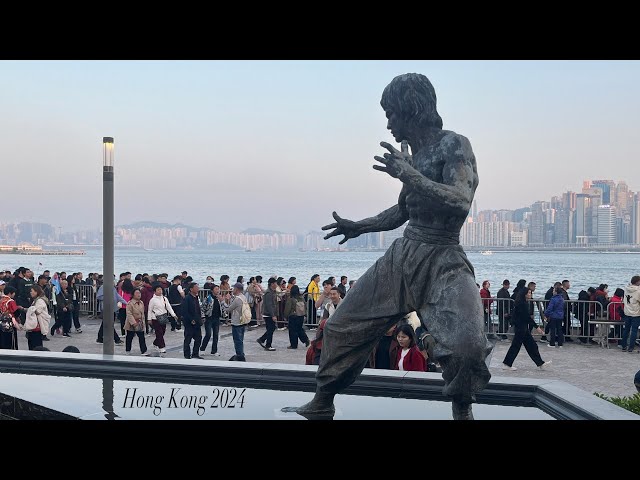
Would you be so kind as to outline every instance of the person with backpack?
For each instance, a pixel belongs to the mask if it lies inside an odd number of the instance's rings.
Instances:
[[[221,305],[224,311],[228,312],[231,320],[233,342],[236,354],[229,359],[231,361],[246,361],[244,350],[244,339],[245,327],[251,320],[251,310],[243,294],[244,286],[239,283],[233,284],[233,297],[228,292],[225,296],[225,300]]]
[[[222,298],[219,286],[213,284],[211,290],[205,301],[203,306],[205,315],[205,336],[200,347],[200,355],[206,355],[206,351],[210,338],[211,340],[211,355],[220,356],[218,352],[218,345],[220,324],[220,320],[222,316],[222,311],[221,302]]]
[[[631,282],[624,290],[624,307],[625,325],[622,340],[622,351],[633,352],[635,346],[637,333],[640,326],[640,276],[636,275],[631,278]]]
[[[290,291],[290,296],[285,306],[284,317],[288,319],[288,329],[290,344],[287,348],[290,349],[298,349],[298,341],[301,341],[307,347],[309,347],[310,343],[309,339],[303,327],[304,319],[306,312],[306,304],[298,286],[293,284]]]
[[[18,320],[20,310],[23,308],[16,303],[15,298],[17,291],[15,287],[9,285],[5,287],[4,294],[0,299],[0,349],[11,349],[18,350],[18,342],[17,331],[22,328]]]

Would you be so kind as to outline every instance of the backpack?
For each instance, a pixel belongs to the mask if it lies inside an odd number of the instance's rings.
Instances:
[[[298,301],[298,299],[295,303],[295,309],[294,313],[296,316],[300,316],[304,317],[306,314],[306,305],[304,301]]]
[[[242,304],[242,309],[240,319],[240,325],[245,325],[249,323],[252,319],[252,315],[251,308],[248,303],[249,302],[243,301]]]
[[[9,300],[0,303],[0,331],[6,333],[13,332],[14,328],[13,323],[13,319],[12,315],[8,312],[8,308],[7,306],[10,300],[8,297],[4,297]]]
[[[212,316],[213,308],[215,303],[212,297],[210,295],[205,301],[203,304],[203,311],[206,317],[210,317]]]

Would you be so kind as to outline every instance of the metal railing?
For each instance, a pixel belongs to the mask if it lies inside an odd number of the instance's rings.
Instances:
[[[565,315],[563,325],[564,336],[574,338],[599,340],[606,337],[610,340],[620,340],[622,336],[622,329],[623,320],[618,311],[619,307],[623,307],[623,302],[610,302],[605,309],[599,301],[570,300],[565,302]],[[505,336],[509,337],[513,335],[513,329],[510,323],[510,316],[514,309],[514,301],[510,298],[491,298],[481,300],[485,311],[485,332],[491,338],[498,336]],[[85,315],[96,316],[99,310],[96,293],[91,285],[76,285],[79,299],[80,313]],[[311,328],[317,327],[322,318],[322,309],[316,309],[313,305],[312,294],[304,293],[303,297],[306,305],[305,325]],[[549,301],[535,298],[528,301],[532,312],[534,322],[543,329],[548,321],[544,313]],[[284,305],[290,296],[287,291],[282,297],[282,305],[278,303],[278,326],[286,326],[289,320],[283,316]],[[204,302],[210,293],[210,289],[199,289],[199,301]],[[254,304],[252,310],[255,319],[258,323],[262,323],[262,317],[255,318],[256,314],[260,314],[261,309]],[[620,325],[602,325],[588,324],[596,320],[607,322],[620,322]],[[606,336],[601,329],[607,329]],[[165,289],[166,297],[169,289]]]
[[[573,339],[590,340],[598,340],[605,338],[616,341],[621,339],[624,321],[617,311],[619,307],[623,306],[622,302],[610,302],[605,309],[599,301],[568,300],[564,302],[563,334]],[[514,309],[514,301],[510,298],[490,298],[481,300],[483,305],[485,321],[485,331],[490,338],[498,336],[507,337],[513,335],[513,329],[510,323],[512,313]],[[534,299],[528,300],[529,310],[533,316],[534,322],[544,330],[549,320],[544,313],[550,300],[532,298]],[[616,325],[597,325],[589,321],[614,322],[620,322]],[[549,337],[548,328],[545,332],[545,336]],[[604,333],[602,329],[608,330]],[[541,336],[535,333],[534,336]]]

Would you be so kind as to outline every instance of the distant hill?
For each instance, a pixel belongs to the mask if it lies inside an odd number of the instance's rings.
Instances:
[[[194,231],[215,230],[215,227],[194,227],[180,223],[172,224],[147,221],[141,221],[125,225],[118,225],[117,228],[185,228],[189,231]],[[248,228],[239,233],[253,235],[261,235],[283,234],[284,232],[274,230],[270,230],[255,228]]]

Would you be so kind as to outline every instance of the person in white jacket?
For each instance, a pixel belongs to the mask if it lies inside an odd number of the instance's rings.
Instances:
[[[154,295],[149,302],[148,308],[147,319],[148,323],[153,327],[156,337],[153,343],[155,350],[161,354],[166,353],[164,337],[166,329],[166,322],[161,323],[160,319],[165,315],[167,316],[165,320],[169,321],[169,317],[174,318],[177,322],[177,317],[168,300],[163,294],[163,287],[159,284],[154,284]]]
[[[624,308],[625,324],[621,343],[622,351],[633,353],[635,347],[638,329],[640,326],[640,275],[632,276],[630,284],[624,290]]]
[[[42,288],[38,285],[32,285],[29,292],[32,302],[31,306],[28,308],[24,328],[28,342],[28,346],[29,350],[33,350],[38,346],[42,347],[43,343],[43,336],[42,332],[48,332],[51,318],[48,312],[48,302],[45,294]]]

